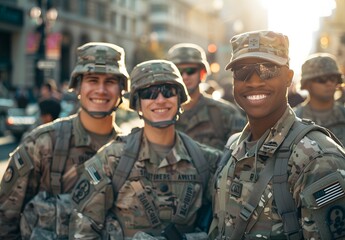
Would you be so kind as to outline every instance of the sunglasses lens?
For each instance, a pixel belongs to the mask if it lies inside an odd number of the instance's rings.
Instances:
[[[267,80],[272,78],[277,77],[279,76],[281,71],[279,70],[282,69],[278,66],[273,64],[261,64],[257,67],[261,70],[259,70],[260,74],[259,75],[262,80]]]
[[[233,71],[233,75],[235,80],[244,81],[248,79],[255,70],[259,76],[262,80],[267,80],[276,77],[280,75],[280,67],[274,64],[270,63],[260,63],[258,64],[247,64],[236,67],[231,71]]]
[[[234,79],[241,81],[245,81],[250,73],[252,73],[254,68],[250,65],[244,65],[233,69],[233,73]]]
[[[339,83],[341,82],[338,76],[324,76],[326,77],[321,77],[314,79],[313,78],[313,82],[319,83],[321,84],[325,84],[329,81],[333,83]]]
[[[191,75],[195,74],[198,70],[198,68],[194,68],[191,67],[187,68],[179,69],[181,75],[183,75],[183,73],[186,73],[187,75]]]
[[[152,86],[148,88],[140,90],[139,93],[139,97],[142,99],[150,99],[152,100],[157,98],[160,92],[164,96],[162,97],[169,98],[177,95],[177,91],[175,87],[171,85],[159,85],[157,86]]]

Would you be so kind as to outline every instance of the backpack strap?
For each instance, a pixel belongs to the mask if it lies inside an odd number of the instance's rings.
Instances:
[[[202,184],[204,192],[206,188],[207,188],[209,176],[210,176],[209,165],[205,158],[201,152],[199,147],[194,140],[193,140],[188,136],[184,133],[178,131],[178,133],[186,147],[193,160],[193,162],[202,180]]]
[[[125,137],[124,138],[125,142],[124,150],[118,165],[115,170],[112,180],[112,185],[113,183],[115,193],[115,197],[116,197],[118,192],[125,182],[137,158],[137,156],[139,152],[143,130],[142,129],[138,129],[129,135]]]
[[[72,132],[72,123],[69,119],[68,121],[57,121],[54,125],[56,137],[52,162],[50,176],[51,174],[51,190],[54,195],[61,193],[62,172],[63,172],[66,163],[70,140]]]
[[[288,239],[293,240],[298,239],[303,239],[302,229],[298,219],[298,212],[292,195],[289,190],[288,181],[288,163],[291,153],[292,149],[308,132],[313,131],[320,131],[324,133],[328,136],[332,138],[338,143],[340,143],[339,141],[330,131],[323,127],[319,126],[308,120],[302,119],[302,121],[296,121],[292,127],[288,136],[283,142],[278,151],[276,157],[273,179],[273,193],[275,201],[277,206],[278,212],[282,218],[283,222],[284,233]]]

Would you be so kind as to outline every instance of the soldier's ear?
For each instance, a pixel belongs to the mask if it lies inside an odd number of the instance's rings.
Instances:
[[[200,71],[200,78],[201,82],[204,82],[205,81],[207,77],[207,73],[205,69],[203,67]]]
[[[286,86],[289,87],[291,86],[294,74],[294,71],[292,69],[288,68],[286,68],[286,77],[287,75],[286,80]]]

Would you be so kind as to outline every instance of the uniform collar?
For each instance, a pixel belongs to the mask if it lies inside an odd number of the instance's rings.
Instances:
[[[169,156],[175,161],[178,162],[182,160],[185,160],[191,162],[192,160],[188,153],[188,152],[182,140],[177,132],[174,133],[177,135],[175,144],[168,155]],[[140,151],[138,157],[138,161],[142,161],[149,160],[149,162],[153,163],[155,162],[150,159],[151,157],[149,143],[149,142],[147,138],[143,133],[143,138],[142,136]],[[165,157],[161,162],[159,167],[164,167],[170,165]]]
[[[72,120],[73,128],[73,134],[76,148],[77,147],[86,146],[90,146],[92,142],[92,140],[90,136],[85,128],[81,122],[80,117],[80,113],[78,113],[74,115]],[[119,129],[115,124],[112,131],[112,139],[116,139],[115,138],[120,130]]]
[[[287,135],[294,122],[296,118],[295,113],[289,105],[286,110],[282,116],[277,122],[269,131],[267,136],[260,147],[258,151],[258,155],[272,157]],[[248,139],[251,133],[249,124],[248,123],[242,132],[239,140],[240,144],[235,147],[232,154],[237,160],[243,157],[245,153],[245,147],[244,140]],[[258,140],[259,143],[263,141]]]

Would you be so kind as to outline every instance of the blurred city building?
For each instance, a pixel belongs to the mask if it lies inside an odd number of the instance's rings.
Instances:
[[[327,17],[320,18],[320,29],[315,34],[315,42],[314,44],[315,48],[315,52],[323,52],[330,53],[336,56],[342,70],[345,74],[345,13],[345,0],[335,0],[336,6],[331,15]]]
[[[47,78],[55,79],[58,85],[68,80],[75,60],[75,48],[89,41],[103,41],[115,43],[126,49],[126,60],[129,70],[140,62],[155,58],[165,58],[165,54],[172,45],[181,42],[190,42],[198,44],[207,50],[213,73],[212,78],[220,78],[224,72],[224,67],[229,59],[229,40],[231,36],[239,32],[264,28],[267,26],[267,18],[264,11],[258,11],[259,5],[256,1],[246,0],[241,1],[231,0],[202,0],[198,1],[188,0],[169,1],[163,0],[0,0],[0,72],[4,83],[13,88],[38,88]],[[249,12],[256,11],[255,16]]]

